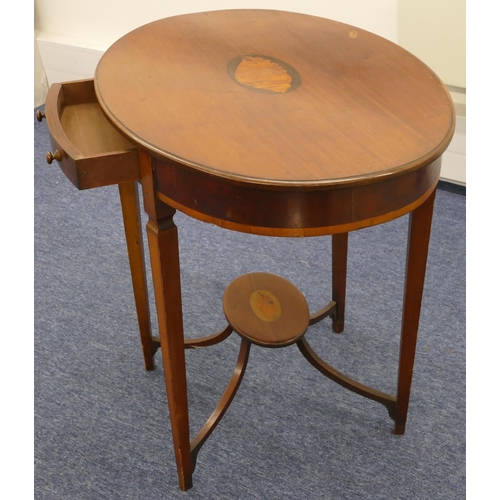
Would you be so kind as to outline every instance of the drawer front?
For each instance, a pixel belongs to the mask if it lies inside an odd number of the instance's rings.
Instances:
[[[54,84],[50,87],[45,104],[45,111],[52,150],[48,155],[48,161],[56,161],[68,179],[80,190],[133,181],[140,180],[137,148],[112,127],[102,112],[95,95],[93,79],[80,81]]]

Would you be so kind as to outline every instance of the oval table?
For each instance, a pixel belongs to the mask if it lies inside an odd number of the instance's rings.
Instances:
[[[397,395],[385,394],[358,383],[327,365],[311,348],[303,336],[297,343],[303,355],[322,373],[347,388],[385,405],[394,421],[396,435],[405,431],[435,192],[440,174],[441,157],[453,137],[455,121],[454,106],[444,85],[430,69],[407,51],[383,38],[353,26],[313,16],[270,10],[228,10],[184,15],[155,21],[129,33],[109,48],[100,61],[94,78],[95,96],[106,118],[123,137],[136,147],[145,208],[149,218],[147,229],[159,323],[160,339],[151,338],[148,357],[161,345],[180,488],[190,489],[197,452],[224,413],[238,387],[248,358],[249,341],[243,341],[235,372],[219,405],[198,435],[190,441],[184,348],[211,345],[228,337],[231,328],[205,339],[184,341],[177,229],[172,219],[177,209],[194,218],[232,230],[266,236],[301,237],[332,235],[332,301],[309,319],[311,325],[329,315],[336,333],[343,331],[344,319],[348,233],[410,214]]]

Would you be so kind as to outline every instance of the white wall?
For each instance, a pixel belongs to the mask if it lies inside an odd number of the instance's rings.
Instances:
[[[186,0],[179,2],[164,0],[35,0],[35,27],[39,48],[48,78],[49,84],[61,81],[92,77],[98,61],[102,54],[113,42],[133,29],[153,20],[186,13],[235,8],[261,8],[294,11],[333,19],[363,28],[397,42],[397,12],[398,0],[298,0]]]
[[[43,65],[36,38],[34,40],[34,106],[35,108],[39,106],[45,102],[46,97],[48,90],[48,84],[46,74]]]
[[[418,57],[437,73],[443,82],[448,85],[455,103],[457,115],[456,131],[452,142],[444,155],[441,175],[442,179],[465,185],[466,181],[466,25],[466,0],[400,0],[398,8],[398,43]]]
[[[399,34],[398,43],[418,57],[434,70],[447,85],[466,88],[466,0],[400,0],[398,12]]]
[[[182,2],[165,0],[35,0],[35,29],[41,32],[66,37],[78,38],[91,43],[94,47],[98,45],[104,50],[113,42],[131,30],[153,20],[185,13],[236,8],[258,8],[294,11],[334,19],[364,28],[396,41],[397,37],[397,10],[398,0],[244,0],[183,0]]]

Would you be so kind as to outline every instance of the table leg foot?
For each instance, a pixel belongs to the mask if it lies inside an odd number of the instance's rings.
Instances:
[[[395,423],[395,434],[404,434],[406,425],[415,354],[426,267],[435,195],[435,189],[424,203],[410,213],[407,253],[402,322],[396,410]]]
[[[145,366],[146,370],[154,370],[155,366],[154,355],[156,351],[152,343],[149,304],[144,254],[139,199],[137,184],[134,182],[119,184],[119,189],[123,218],[133,289]]]
[[[404,423],[396,423],[394,427],[394,434],[399,435],[404,435],[406,426],[406,422],[402,422]]]
[[[190,450],[189,424],[183,328],[177,228],[170,217],[157,221],[150,220],[147,225],[147,230],[153,273],[153,278],[158,316],[162,356],[170,415],[172,433],[180,487],[185,490],[192,486],[192,466]]]
[[[154,189],[152,161],[151,157],[145,153],[138,151],[145,210],[149,217],[149,221],[146,226],[148,239],[160,337],[161,348],[174,449],[180,488],[186,490],[192,487],[192,477],[193,471],[190,446],[188,403],[182,310],[179,249],[177,228],[173,221],[175,210],[156,198]]]

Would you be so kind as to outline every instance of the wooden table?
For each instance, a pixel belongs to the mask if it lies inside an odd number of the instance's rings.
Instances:
[[[118,182],[120,189],[146,368],[154,369],[154,353],[161,345],[180,488],[190,489],[197,452],[226,410],[239,382],[236,374],[212,417],[194,440],[190,441],[184,348],[209,345],[227,338],[228,330],[204,339],[184,341],[177,229],[173,217],[177,209],[192,217],[230,229],[254,234],[290,237],[332,235],[332,301],[310,319],[311,324],[327,316],[333,317],[333,331],[342,333],[344,323],[348,232],[382,223],[410,214],[397,395],[380,393],[353,380],[327,365],[302,338],[299,346],[305,357],[322,373],[351,390],[385,405],[394,421],[396,435],[405,431],[435,192],[440,173],[441,157],[454,134],[454,107],[445,86],[427,66],[399,46],[366,31],[334,21],[292,13],[263,10],[236,10],[192,14],[159,20],[128,33],[108,49],[100,61],[93,81],[57,87],[47,101],[46,111],[54,152],[49,154],[80,189]],[[141,182],[148,219],[147,230],[159,323],[160,339],[151,338],[137,207],[136,180]],[[88,131],[99,120],[100,137],[109,137],[102,152]],[[109,122],[93,116],[102,112]],[[247,360],[239,360],[235,374]],[[94,111],[79,112],[86,106]]]

